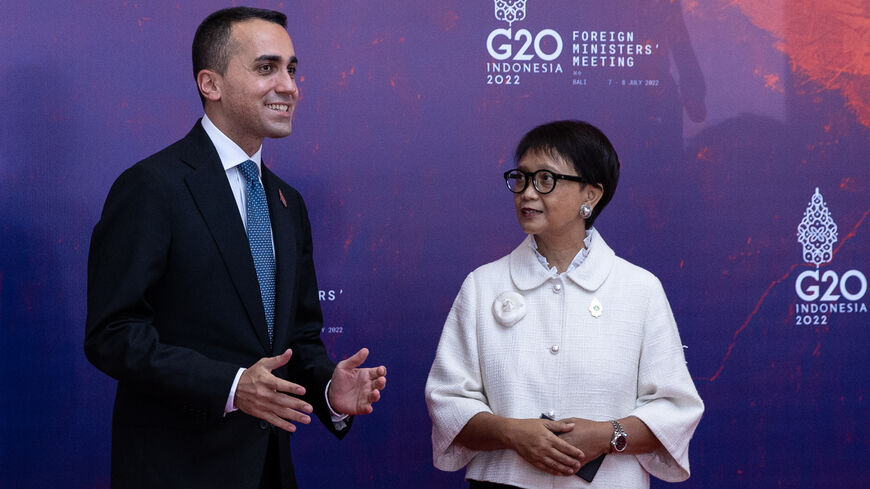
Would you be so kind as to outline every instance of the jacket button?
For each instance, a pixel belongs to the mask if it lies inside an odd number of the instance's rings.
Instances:
[[[264,420],[260,420],[259,423],[259,427],[264,430],[269,429],[270,425],[270,423],[269,423]]]

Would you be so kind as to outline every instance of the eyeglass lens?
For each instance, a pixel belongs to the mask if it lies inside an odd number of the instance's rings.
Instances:
[[[553,173],[546,170],[539,170],[533,174],[533,184],[536,190],[541,193],[548,193],[552,191],[555,185],[556,180]],[[513,171],[507,174],[506,180],[508,188],[515,193],[520,193],[524,191],[527,185],[528,176],[524,173],[519,171]]]

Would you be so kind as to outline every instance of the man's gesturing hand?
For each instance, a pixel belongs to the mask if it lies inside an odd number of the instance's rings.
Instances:
[[[358,368],[366,359],[369,353],[368,349],[363,348],[354,355],[338,363],[334,371],[329,389],[328,396],[329,403],[336,412],[351,415],[372,413],[372,404],[380,399],[380,390],[384,389],[386,382],[386,366],[381,366],[370,368]]]
[[[313,410],[312,406],[302,400],[286,394],[304,395],[305,391],[304,387],[274,376],[271,372],[287,363],[293,352],[289,348],[280,356],[263,358],[242,373],[236,389],[234,403],[237,408],[248,414],[264,420],[275,426],[293,433],[297,429],[290,421],[305,424],[310,422],[310,414]]]

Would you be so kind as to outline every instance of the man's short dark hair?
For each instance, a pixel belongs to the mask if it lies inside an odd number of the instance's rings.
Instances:
[[[210,69],[222,75],[226,72],[232,51],[231,40],[231,31],[233,24],[254,19],[259,19],[274,23],[286,28],[287,17],[283,13],[271,10],[246,7],[233,7],[217,11],[209,15],[197,28],[192,45],[192,56],[193,72],[195,80],[202,69]],[[205,100],[200,92],[200,96],[204,104]]]
[[[616,152],[607,137],[596,127],[584,121],[572,120],[565,120],[544,124],[529,131],[519,143],[515,152],[515,159],[517,163],[529,152],[536,152],[564,160],[574,168],[578,175],[582,177],[587,184],[602,186],[603,194],[590,217],[585,220],[586,229],[590,228],[597,217],[613,197],[619,179],[620,163]]]

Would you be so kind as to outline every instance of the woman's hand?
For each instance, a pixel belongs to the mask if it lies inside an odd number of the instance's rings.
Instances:
[[[505,428],[506,444],[532,465],[541,470],[554,475],[573,475],[581,467],[581,460],[585,459],[583,451],[557,436],[554,432],[569,433],[575,428],[574,424],[568,422],[539,419],[506,419]]]
[[[585,463],[594,459],[602,454],[610,452],[610,442],[613,436],[613,426],[609,421],[599,422],[578,418],[566,418],[559,421],[575,424],[572,431],[560,434],[560,438],[581,450],[586,456],[580,460]],[[620,454],[639,454],[652,452],[662,448],[662,444],[645,424],[638,418],[634,416],[629,416],[618,420],[627,434],[627,448]]]
[[[566,423],[571,423],[575,426],[572,430],[558,434],[560,438],[583,452],[584,456],[580,461],[586,463],[600,456],[601,454],[609,452],[613,429],[611,422],[597,422],[580,418],[566,418],[559,421]]]
[[[579,469],[584,458],[583,452],[566,441],[559,438],[555,433],[571,432],[574,427],[574,423],[541,419],[519,419],[502,417],[481,411],[471,418],[456,437],[456,442],[472,450],[488,450],[509,449],[513,450],[536,468],[554,475],[572,475]]]

